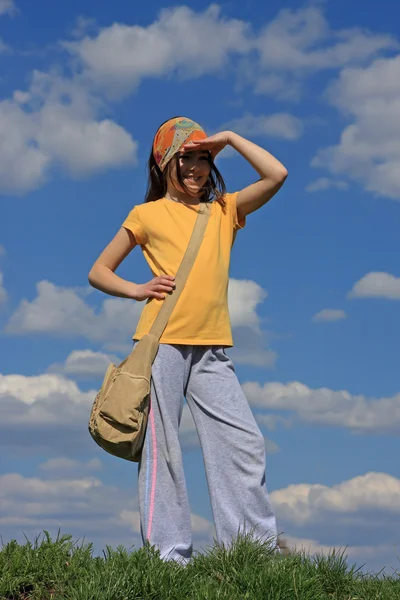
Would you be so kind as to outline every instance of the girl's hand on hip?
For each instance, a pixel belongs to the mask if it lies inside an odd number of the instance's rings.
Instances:
[[[135,291],[135,295],[134,299],[138,301],[142,301],[150,298],[161,299],[165,299],[167,293],[171,293],[176,286],[175,283],[175,277],[170,275],[163,275],[154,278],[148,282],[144,284],[139,284]]]
[[[206,150],[210,151],[212,158],[214,159],[218,153],[222,151],[230,142],[230,131],[224,131],[218,133],[214,135],[201,140],[193,140],[188,143],[183,145],[182,150],[188,152],[195,150]]]

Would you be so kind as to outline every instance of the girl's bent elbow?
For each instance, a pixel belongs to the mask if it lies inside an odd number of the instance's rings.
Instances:
[[[284,183],[286,179],[288,176],[288,172],[286,168],[284,166],[279,175],[279,183]]]
[[[88,281],[91,286],[94,287],[95,277],[94,268],[92,267],[89,272],[88,275]]]

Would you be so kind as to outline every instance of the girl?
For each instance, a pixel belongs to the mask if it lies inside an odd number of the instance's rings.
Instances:
[[[161,338],[158,353],[152,367],[151,397],[146,434],[141,459],[138,465],[138,495],[142,541],[159,548],[161,559],[187,563],[192,555],[191,520],[178,433],[185,396],[193,417],[201,444],[218,543],[229,546],[241,529],[267,539],[278,552],[276,521],[267,490],[265,476],[266,461],[264,440],[236,375],[234,366],[224,349],[233,345],[227,302],[231,245],[237,231],[244,227],[247,215],[262,207],[281,187],[287,176],[286,168],[267,151],[231,131],[224,131],[208,137],[198,124],[187,118],[177,117],[162,123],[155,136],[149,160],[149,180],[145,202],[133,208],[117,234],[95,262],[89,274],[89,284],[109,294],[146,302],[133,339],[137,341],[148,332],[167,294],[174,291],[174,278],[188,244],[201,203],[212,202],[209,220],[199,253],[182,293]],[[238,192],[226,194],[224,181],[214,163],[215,156],[228,144],[243,156],[259,174],[259,180]],[[123,280],[114,271],[136,245],[140,245],[153,274],[151,281],[141,284]]]

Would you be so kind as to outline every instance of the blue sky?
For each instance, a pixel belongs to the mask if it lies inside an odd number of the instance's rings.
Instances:
[[[399,207],[400,193],[400,57],[396,26],[400,11],[388,0],[356,6],[342,0],[309,3],[241,2],[139,5],[118,0],[105,5],[89,0],[59,4],[44,0],[37,6],[26,0],[0,0],[0,190],[2,206],[0,229],[0,400],[2,408],[0,482],[0,533],[5,540],[59,529],[94,542],[97,551],[109,544],[140,547],[135,466],[107,455],[94,444],[86,431],[90,406],[109,360],[122,359],[142,308],[140,303],[108,297],[88,287],[87,271],[134,205],[142,202],[146,183],[145,166],[153,135],[161,121],[180,113],[196,120],[210,133],[229,128],[270,150],[290,171],[285,186],[269,204],[250,216],[233,249],[229,299],[235,346],[230,352],[240,381],[267,442],[267,482],[280,528],[291,542],[314,551],[347,546],[349,560],[378,571],[385,564],[396,568],[400,527],[400,475],[399,464],[400,400],[398,344],[400,333]],[[202,458],[193,422],[185,405],[181,434],[196,550],[212,543],[213,524]],[[217,161],[231,192],[242,188],[256,178],[250,166],[234,152],[225,151]],[[137,248],[118,269],[120,275],[138,283],[149,279],[149,270]]]

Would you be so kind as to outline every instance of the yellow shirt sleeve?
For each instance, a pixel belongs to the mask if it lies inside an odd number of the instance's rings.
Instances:
[[[246,224],[246,217],[238,219],[237,211],[237,207],[236,203],[239,192],[231,193],[225,195],[226,200],[228,204],[232,219],[232,224],[234,231],[236,231],[244,228]]]
[[[148,242],[148,237],[139,216],[137,207],[134,207],[130,212],[125,220],[121,226],[129,230],[134,234],[136,241],[139,245],[144,245]]]

